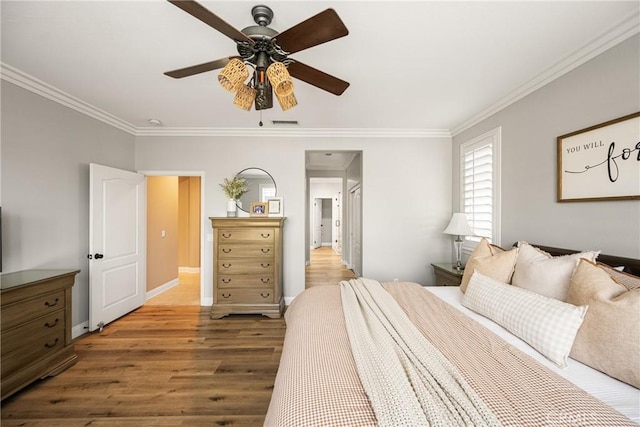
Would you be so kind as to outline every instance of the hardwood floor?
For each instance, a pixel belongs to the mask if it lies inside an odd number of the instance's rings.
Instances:
[[[180,275],[181,284],[149,301],[141,308],[108,325],[101,333],[86,334],[75,342],[78,363],[57,376],[37,382],[2,402],[0,425],[5,426],[65,427],[80,426],[259,426],[263,424],[270,400],[281,353],[285,330],[285,319],[271,319],[256,315],[236,315],[217,320],[209,319],[209,307],[199,307],[199,275]],[[323,247],[311,252],[311,265],[306,268],[306,287],[328,284],[336,285],[342,280],[354,278],[353,272],[341,265],[341,259],[331,248]]]
[[[141,308],[107,326],[102,333],[94,333],[80,338],[75,345],[79,359],[78,363],[59,375],[38,382],[3,402],[1,410],[1,426],[210,426],[214,425],[237,426],[251,426],[262,425],[269,403],[280,357],[285,329],[284,320],[251,315],[232,316],[219,320],[210,320],[208,308],[183,306],[179,307],[149,305]]]
[[[341,256],[336,254],[331,247],[321,247],[310,251],[310,265],[306,267],[305,274],[305,288],[322,285],[338,285],[340,281],[356,278],[352,270],[346,268],[342,263]]]

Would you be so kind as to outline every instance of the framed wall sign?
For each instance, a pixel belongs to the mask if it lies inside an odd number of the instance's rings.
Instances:
[[[557,202],[565,202],[605,200],[629,200],[640,199],[640,112],[557,137]]]

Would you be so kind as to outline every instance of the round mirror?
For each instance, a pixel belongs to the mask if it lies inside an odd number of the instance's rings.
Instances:
[[[236,177],[246,179],[247,188],[247,192],[241,196],[237,204],[238,208],[248,213],[252,202],[266,202],[268,198],[273,197],[277,195],[277,187],[275,181],[271,175],[263,169],[257,168],[248,168],[239,172]]]

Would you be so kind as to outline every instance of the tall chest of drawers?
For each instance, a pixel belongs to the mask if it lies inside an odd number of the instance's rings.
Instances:
[[[72,342],[71,332],[72,314],[71,310],[72,288],[78,270],[26,270],[17,272],[2,274],[0,315],[1,321],[1,395],[3,400],[35,380],[57,374],[75,363],[77,359]]]
[[[284,307],[284,301],[282,287],[282,241],[283,235],[282,231],[285,218],[279,217],[275,218],[263,217],[239,218],[211,217],[214,234],[213,304],[210,318],[217,319],[230,314],[261,314],[271,318],[280,318]]]

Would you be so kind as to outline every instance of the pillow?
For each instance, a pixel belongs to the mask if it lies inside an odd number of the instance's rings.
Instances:
[[[469,281],[474,271],[478,271],[485,275],[501,282],[510,282],[519,248],[514,248],[508,251],[489,243],[484,237],[473,251],[466,265],[461,282],[460,289],[463,293],[465,292]]]
[[[571,350],[576,334],[582,323],[588,307],[584,306],[579,307],[500,282],[475,271],[468,285],[467,291],[463,297],[462,304],[468,308],[494,321],[530,345],[554,363],[562,367],[567,367],[567,359]]]
[[[608,270],[586,260],[581,260],[572,278],[568,294],[568,302],[575,304],[589,304],[589,309],[582,326],[578,332],[571,354],[572,358],[640,389],[640,288],[628,289],[619,283],[609,274]],[[640,276],[635,279],[640,282]]]
[[[640,277],[624,272],[617,267],[612,267],[606,264],[597,261],[597,265],[603,269],[618,283],[624,286],[629,290],[640,288]]]
[[[525,242],[519,242],[519,249],[511,284],[540,294],[552,298],[565,301],[571,277],[580,259],[585,258],[594,262],[600,252],[591,251],[555,257]]]

